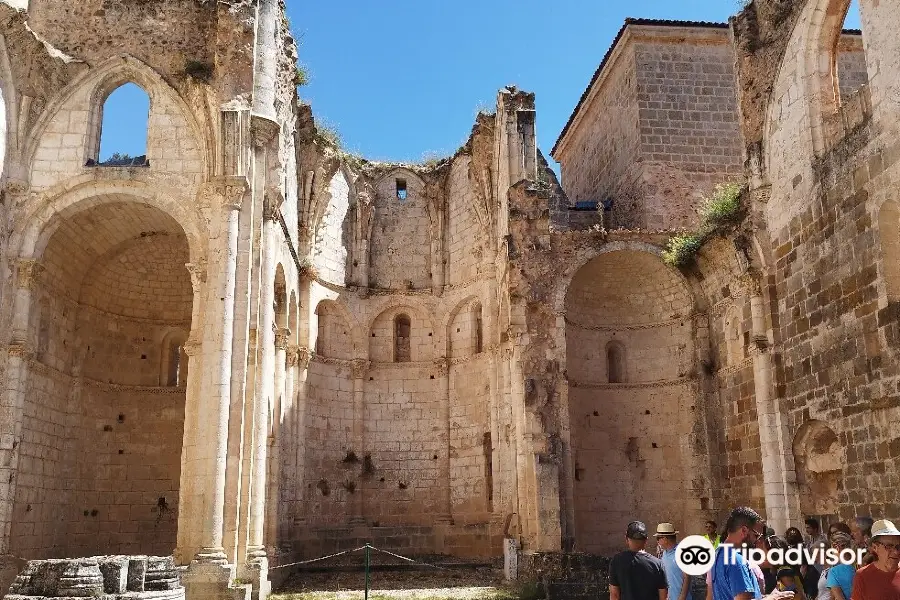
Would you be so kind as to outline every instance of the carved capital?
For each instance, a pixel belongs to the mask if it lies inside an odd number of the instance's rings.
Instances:
[[[23,259],[18,261],[17,268],[17,284],[19,288],[31,290],[34,288],[44,270],[44,268],[37,259]]]
[[[252,115],[250,129],[252,142],[255,148],[262,148],[268,146],[279,133],[280,127],[278,123],[267,118],[257,115]]]
[[[243,200],[249,189],[248,181],[243,177],[226,177],[207,182],[203,187],[201,191],[201,206],[209,207],[220,206],[226,210],[240,210]]]
[[[26,361],[30,360],[34,354],[25,341],[21,340],[14,340],[9,343],[7,350],[9,357],[18,357]]]
[[[450,361],[445,357],[434,360],[434,367],[437,372],[439,376],[444,377],[449,374]]]
[[[291,332],[289,328],[280,328],[276,330],[275,339],[275,345],[276,349],[283,350],[287,350],[288,346],[288,341],[290,337]]]
[[[302,370],[308,368],[311,357],[311,353],[308,347],[302,346],[297,347],[297,366]]]
[[[295,344],[288,344],[286,350],[286,363],[288,368],[292,368],[297,366],[299,359],[299,346]]]
[[[200,292],[202,285],[206,280],[206,276],[207,272],[205,263],[187,263],[186,266],[190,274],[192,286],[194,294],[198,294]]]
[[[354,379],[361,379],[365,377],[369,370],[371,365],[371,361],[366,360],[362,359],[354,359],[351,364],[352,374]]]
[[[256,328],[250,328],[248,331],[248,351],[251,356],[257,352],[257,345],[258,337]]]
[[[189,338],[183,345],[183,349],[185,354],[189,357],[194,357],[199,355],[202,349],[202,340],[191,339]]]
[[[276,220],[279,211],[285,199],[281,190],[277,188],[267,188],[265,192],[263,206],[263,218],[268,221],[272,221]]]
[[[7,179],[3,190],[6,194],[14,196],[23,195],[28,192],[30,186],[27,181],[15,179]]]

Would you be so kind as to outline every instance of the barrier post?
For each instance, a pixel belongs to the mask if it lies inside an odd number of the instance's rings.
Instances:
[[[369,581],[370,559],[370,545],[367,543],[365,547],[365,600],[368,600],[369,592]]]

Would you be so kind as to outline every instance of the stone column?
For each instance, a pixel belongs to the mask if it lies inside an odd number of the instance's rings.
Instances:
[[[185,448],[181,466],[188,474],[183,480],[191,492],[199,499],[202,512],[200,523],[200,538],[201,548],[195,558],[197,563],[225,564],[227,559],[223,546],[223,529],[230,392],[230,378],[238,236],[238,215],[248,187],[245,178],[225,178],[212,183],[205,190],[217,226],[211,227],[209,245],[209,266],[202,354],[203,371],[199,397],[201,406],[193,448]]]
[[[491,437],[491,454],[489,458],[491,462],[490,466],[493,484],[492,494],[489,499],[491,512],[502,514],[503,510],[500,504],[501,477],[499,460],[500,438],[498,410],[498,375],[499,363],[497,346],[492,346],[489,350],[489,369],[488,373],[489,387],[488,425]]]
[[[364,456],[365,437],[364,433],[365,403],[365,378],[371,366],[371,362],[363,359],[354,359],[351,364],[353,380],[353,416],[352,435],[353,445],[359,452],[360,456]],[[365,524],[365,502],[364,485],[361,484],[354,495],[351,510],[350,522],[354,524]]]
[[[202,263],[186,265],[191,277],[193,296],[191,327],[190,336],[183,346],[185,354],[188,358],[188,377],[186,393],[183,441],[183,447],[189,448],[197,446],[196,435],[200,426],[200,387],[203,370],[200,362],[202,358],[202,339],[203,335],[202,308],[205,301],[203,294],[206,277],[206,265]],[[198,542],[195,538],[195,533],[191,526],[197,521],[198,504],[195,498],[186,495],[179,499],[177,546],[173,554],[178,564],[184,564],[190,561],[198,547]]]
[[[286,489],[279,499],[278,524],[277,539],[284,542],[289,541],[290,525],[293,515],[293,505],[297,500],[296,495],[299,491],[296,460],[297,454],[295,445],[300,443],[300,433],[296,427],[296,417],[297,405],[295,397],[296,381],[298,374],[299,347],[295,344],[288,344],[286,352],[286,371],[284,387],[284,438],[281,448],[283,459],[279,468],[288,476],[283,478],[280,487]]]
[[[441,466],[439,472],[439,476],[441,480],[441,499],[440,512],[437,517],[438,522],[452,522],[451,476],[450,427],[450,398],[449,379],[450,362],[445,356],[434,361],[434,365],[439,377],[439,414],[443,428],[442,435],[444,441],[441,456]]]
[[[766,331],[763,296],[758,281],[750,283],[754,348],[753,353],[754,384],[758,418],[767,522],[777,531],[782,531],[801,518],[790,437],[780,403],[774,395],[771,355]]]
[[[280,328],[275,335],[275,353],[274,396],[275,402],[271,429],[269,467],[269,484],[267,496],[266,538],[265,543],[271,555],[276,552],[278,544],[278,533],[280,505],[280,480],[282,472],[281,458],[282,454],[282,449],[288,433],[284,419],[286,408],[289,403],[285,392],[286,384],[287,348],[290,330],[286,328]],[[282,289],[278,293],[284,293]]]
[[[293,521],[295,527],[299,526],[304,516],[303,510],[304,506],[303,497],[305,486],[305,458],[306,454],[305,431],[305,417],[307,406],[307,383],[311,354],[309,349],[303,345],[297,348],[297,372],[295,416],[296,464],[297,481],[295,486],[297,497],[294,504]]]
[[[0,536],[0,555],[8,554],[12,515],[17,483],[19,453],[22,433],[24,404],[28,381],[30,361],[33,357],[33,350],[29,334],[29,318],[32,296],[44,267],[37,260],[20,258],[16,266],[17,276],[13,302],[13,312],[7,356],[6,374],[3,387],[0,391],[0,410],[10,418],[0,419],[0,525],[2,529]]]
[[[256,565],[262,569],[267,568],[267,556],[264,544],[264,531],[266,498],[267,458],[270,408],[273,404],[275,357],[275,329],[274,306],[275,292],[274,288],[276,264],[275,247],[276,216],[283,198],[277,190],[267,189],[265,195],[263,212],[259,306],[258,311],[258,339],[260,355],[260,364],[257,372],[253,416],[252,462],[251,466],[249,539],[247,550],[247,561],[249,565]]]

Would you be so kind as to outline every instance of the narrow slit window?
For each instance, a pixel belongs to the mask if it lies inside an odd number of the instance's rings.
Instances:
[[[113,91],[104,102],[102,109],[102,123],[99,129],[99,149],[93,161],[89,161],[88,165],[95,164],[100,166],[119,167],[141,167],[150,166],[147,157],[147,148],[150,102],[149,96],[142,88],[133,83],[126,83]]]
[[[411,345],[410,341],[411,325],[410,318],[405,315],[398,315],[395,319],[395,343],[394,362],[411,362]]]
[[[396,179],[396,195],[398,200],[403,201],[407,200],[407,184],[406,180],[402,179]]]
[[[473,322],[474,344],[474,353],[479,354],[483,352],[483,327],[482,308],[480,304],[476,304],[473,308]]]
[[[172,345],[170,352],[169,375],[167,383],[168,387],[184,387],[186,380],[186,363],[184,353],[184,345],[177,343]]]
[[[611,342],[607,347],[607,361],[608,383],[625,383],[625,350],[623,345],[618,342]]]

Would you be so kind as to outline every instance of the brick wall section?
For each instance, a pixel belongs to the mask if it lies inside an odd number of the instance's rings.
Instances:
[[[406,289],[411,285],[415,289],[429,288],[431,284],[430,233],[430,222],[422,181],[406,171],[398,171],[381,180],[377,188],[375,221],[370,242],[371,254],[371,267],[370,286],[385,289]],[[396,179],[404,179],[407,184],[407,199],[402,201],[396,196]]]
[[[452,167],[448,200],[446,253],[448,258],[446,267],[447,271],[447,284],[456,285],[469,281],[477,274],[477,265],[485,244],[482,230],[472,207],[477,200],[469,179],[470,157],[462,156],[455,160]]]
[[[733,54],[725,30],[706,29],[702,39],[675,37],[658,41],[652,38],[641,38],[635,41],[635,57],[641,145],[640,154],[644,162],[645,202],[644,223],[650,228],[688,226],[696,222],[696,209],[717,182],[741,179],[743,166],[734,81]]]
[[[167,0],[148,2],[136,2],[132,0],[91,0],[75,3],[64,0],[39,0],[31,2],[29,9],[29,22],[33,28],[57,47],[68,53],[83,59],[107,58],[112,44],[122,53],[127,53],[168,73],[183,71],[186,61],[210,61],[213,48],[208,41],[215,38],[216,4]]]
[[[326,364],[313,360],[309,366],[307,401],[304,434],[306,449],[303,495],[306,521],[310,527],[345,524],[350,515],[350,494],[341,484],[350,480],[349,473],[356,465],[350,466],[343,462],[352,448],[361,460],[360,449],[353,448],[352,434],[353,418],[353,384],[349,368]]]
[[[618,58],[607,66],[609,72],[595,100],[583,109],[584,115],[581,127],[571,132],[572,140],[564,156],[559,157],[562,167],[562,183],[570,202],[585,201],[600,201],[611,196],[615,201],[613,213],[610,217],[611,224],[625,226],[638,223],[637,217],[642,209],[642,200],[639,188],[641,176],[640,169],[636,167],[640,152],[640,135],[638,127],[638,108],[636,102],[636,80],[634,50],[626,46]]]
[[[858,89],[862,85],[868,82],[868,77],[865,53],[862,44],[862,36],[844,34],[841,38],[838,48],[838,79],[841,97],[845,99]]]

